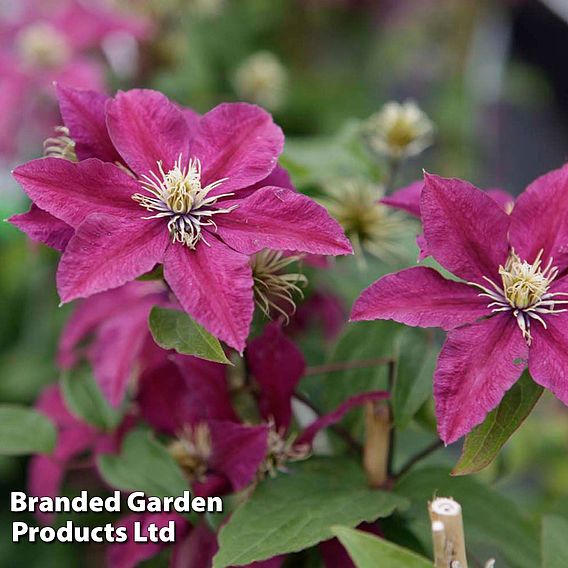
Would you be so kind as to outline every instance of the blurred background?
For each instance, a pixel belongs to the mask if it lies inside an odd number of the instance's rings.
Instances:
[[[568,153],[568,77],[564,55],[568,52],[568,2],[561,0],[195,0],[0,0],[0,212],[3,218],[27,208],[27,201],[9,174],[14,165],[42,155],[43,143],[60,123],[53,82],[110,92],[140,86],[158,89],[180,103],[203,113],[221,101],[248,100],[268,108],[288,136],[283,161],[301,190],[314,195],[338,188],[340,181],[355,176],[396,189],[420,177],[422,168],[443,175],[465,178],[484,188],[502,188],[516,195],[537,176],[564,163]],[[61,327],[73,308],[59,308],[53,279],[58,254],[32,242],[5,222],[0,228],[0,401],[33,403],[42,387],[58,378],[54,354]],[[546,395],[495,465],[481,477],[514,497],[531,517],[552,506],[568,514],[567,474],[568,424],[566,409]],[[433,144],[393,174],[387,160],[368,151],[360,135],[366,119],[390,101],[414,100],[435,125]],[[73,566],[79,557],[74,546],[38,545],[13,549],[4,537],[0,543],[2,566]],[[415,261],[416,250],[376,269],[372,262],[354,268],[357,277],[345,285],[345,268],[327,278],[345,309],[362,288],[380,274]],[[0,477],[3,491],[25,487],[25,459],[1,458]]]

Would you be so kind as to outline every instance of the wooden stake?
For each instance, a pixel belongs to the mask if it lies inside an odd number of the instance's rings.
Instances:
[[[428,504],[429,512],[430,516],[436,568],[467,568],[467,563],[461,505],[451,498],[438,497]]]
[[[363,457],[363,463],[367,478],[370,486],[376,488],[383,487],[387,481],[388,475],[388,467],[390,447],[390,433],[391,425],[389,404],[385,401],[376,401],[365,404],[365,439]]]

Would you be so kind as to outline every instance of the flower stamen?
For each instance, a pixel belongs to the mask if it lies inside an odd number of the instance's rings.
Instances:
[[[531,263],[520,258],[513,249],[510,253],[505,265],[499,267],[502,285],[500,286],[487,277],[483,277],[491,287],[487,287],[473,282],[467,283],[483,291],[478,295],[492,300],[488,305],[492,312],[505,312],[510,311],[515,318],[525,340],[530,345],[532,338],[530,330],[531,320],[537,320],[546,330],[547,324],[541,314],[547,314],[554,315],[568,311],[568,309],[555,307],[559,305],[568,304],[568,300],[556,299],[562,296],[568,296],[568,293],[560,292],[549,293],[549,290],[559,271],[553,264],[552,256],[543,269],[542,262],[543,249],[540,250],[535,260]]]
[[[157,162],[158,172],[150,171],[148,175],[142,175],[140,182],[142,187],[149,195],[137,193],[132,195],[132,199],[139,203],[144,209],[156,213],[143,219],[169,218],[167,226],[173,242],[178,242],[194,249],[201,239],[208,245],[202,231],[203,227],[212,227],[216,233],[218,227],[212,217],[217,214],[228,213],[234,210],[237,205],[224,208],[216,207],[217,200],[234,195],[233,193],[219,194],[207,197],[209,193],[225,182],[228,178],[221,179],[202,187],[201,182],[201,164],[198,158],[190,158],[187,165],[182,167],[182,153],[171,169],[165,172],[161,161]]]

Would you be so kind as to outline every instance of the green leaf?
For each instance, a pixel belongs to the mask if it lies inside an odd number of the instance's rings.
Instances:
[[[373,321],[369,322],[359,322],[349,325],[337,344],[328,363],[354,363],[354,368],[324,376],[321,380],[325,382],[323,392],[323,407],[329,411],[334,409],[347,398],[366,391],[387,389],[389,365],[384,363],[380,363],[380,359],[392,357],[393,353],[393,342],[398,332],[403,328],[397,324],[387,321]],[[352,412],[344,419],[343,424],[357,434],[361,434],[363,430],[363,416],[361,412]],[[369,363],[363,367],[356,367],[365,361]]]
[[[475,428],[467,435],[460,458],[451,475],[465,475],[479,471],[491,463],[497,456],[501,449],[530,413],[543,392],[543,388],[533,382],[527,370],[517,382],[506,394],[497,408],[492,411],[486,418],[484,422]]]
[[[127,491],[132,490],[142,491],[149,495],[162,497],[182,495],[184,491],[189,489],[187,481],[181,469],[163,446],[150,436],[149,432],[142,430],[136,430],[129,433],[124,440],[120,454],[116,455],[103,455],[98,458],[99,469],[104,479],[112,486],[118,489]]]
[[[450,477],[448,469],[437,467],[420,467],[413,470],[399,481],[395,489],[396,493],[409,499],[412,504],[405,515],[414,534],[418,536],[423,546],[431,553],[431,530],[426,504],[436,494],[442,496],[451,496],[462,505],[468,550],[479,552],[482,558],[488,546],[495,547],[502,553],[511,565],[517,568],[533,568],[539,565],[538,542],[536,528],[519,511],[516,504],[494,490],[478,482],[472,477]]]
[[[391,568],[433,568],[433,563],[409,550],[365,532],[341,526],[334,526],[332,531],[346,549],[357,568],[375,568],[379,566],[387,566]]]
[[[47,417],[32,409],[27,407],[5,404],[1,404],[0,409],[0,455],[25,455],[37,453],[51,453],[55,447],[57,435],[55,426]]]
[[[565,568],[568,564],[568,521],[561,517],[553,515],[548,515],[543,517],[542,530],[542,568]]]
[[[96,382],[89,371],[78,373],[63,373],[61,381],[62,389],[65,401],[71,412],[79,418],[92,425],[103,430],[111,430],[115,428],[121,419],[121,413],[111,407],[104,398]]]
[[[438,354],[438,350],[431,336],[426,332],[417,328],[406,328],[399,335],[396,342],[397,360],[397,369],[392,398],[392,402],[395,426],[401,429],[406,427],[416,413],[427,399],[432,391],[432,380]]]
[[[391,493],[370,489],[359,465],[350,461],[330,458],[314,458],[294,466],[288,475],[280,474],[276,479],[268,479],[260,484],[249,500],[236,510],[229,521],[221,530],[219,536],[220,549],[214,560],[214,568],[246,564],[278,555],[302,550],[332,537],[331,526],[339,523],[349,526],[355,526],[364,521],[370,521],[390,515],[397,508],[404,508],[407,504],[406,500]]]
[[[195,356],[199,358],[225,364],[230,364],[218,339],[216,338],[195,322],[184,312],[157,307],[153,307],[149,317],[149,326],[153,337],[157,344],[165,349],[172,349],[182,354]]]

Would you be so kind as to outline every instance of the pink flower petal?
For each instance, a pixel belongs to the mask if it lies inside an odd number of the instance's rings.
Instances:
[[[254,426],[249,426],[227,421],[210,421],[208,424],[211,436],[212,454],[208,462],[210,470],[223,474],[230,480],[233,491],[237,492],[247,487],[255,478],[257,470],[267,455],[268,427],[264,425]]]
[[[389,398],[389,393],[385,391],[373,391],[359,394],[349,398],[339,405],[336,410],[321,416],[305,429],[303,433],[296,439],[296,444],[312,444],[315,437],[320,431],[338,422],[351,410],[369,401],[383,400]]]
[[[505,212],[510,213],[515,203],[515,197],[506,191],[498,188],[488,189],[487,188],[486,192]]]
[[[568,242],[568,164],[560,169],[548,173],[535,180],[517,199],[511,217],[510,241],[516,252],[522,258],[532,262],[542,248],[543,252],[543,264],[547,263],[549,258],[554,257],[557,267],[561,259],[563,268],[568,265],[566,254],[566,246]]]
[[[426,174],[424,187],[421,198],[421,210],[425,236],[430,254],[446,269],[465,280],[486,284],[484,276],[493,278],[499,283],[498,267],[506,262],[508,254],[507,234],[509,226],[509,216],[485,193],[468,183],[457,179],[448,179]]]
[[[187,537],[182,540],[178,538],[175,544],[170,562],[170,568],[207,568],[211,566],[214,557],[218,549],[218,545],[216,535],[210,529],[205,522],[201,522],[199,525],[189,532]]]
[[[28,212],[10,217],[8,221],[25,233],[32,240],[46,245],[59,251],[63,251],[69,240],[74,234],[74,229],[66,223],[60,220],[33,204]]]
[[[65,468],[63,464],[57,460],[49,456],[41,455],[34,455],[30,460],[28,464],[27,477],[27,491],[29,496],[38,497],[47,497],[54,498],[59,495],[65,474]],[[52,524],[55,520],[55,513],[44,513],[39,511],[34,514],[42,524]]]
[[[156,91],[143,89],[135,89],[125,92],[120,92],[107,104],[107,125],[112,142],[131,169],[139,175],[148,175],[152,171],[158,173],[157,163],[161,161],[166,172],[173,167],[175,162],[182,153],[184,165],[188,161],[190,156],[188,151],[189,129],[184,114],[181,109],[162,94]]]
[[[222,243],[212,235],[206,237],[209,245],[201,241],[194,251],[180,244],[169,246],[164,262],[164,276],[185,311],[210,332],[240,352],[244,350],[246,338],[248,335],[254,309],[252,287],[252,272],[248,257],[232,250]]]
[[[251,341],[247,348],[246,359],[250,370],[260,388],[258,399],[260,413],[265,420],[273,419],[277,430],[286,431],[289,426],[292,412],[291,405],[292,395],[305,370],[305,361],[301,352],[293,342],[284,335],[280,324],[275,322],[267,325],[262,335]]]
[[[448,330],[491,314],[487,307],[488,301],[479,298],[477,290],[468,285],[443,278],[436,270],[426,267],[413,267],[383,277],[366,289],[355,303],[351,316],[353,321],[380,319],[389,319],[412,326],[425,327],[439,327]]]
[[[147,320],[154,301],[141,301],[138,305],[134,305],[104,322],[98,331],[96,340],[89,351],[89,357],[92,363],[94,376],[101,389],[101,391],[111,406],[117,407],[122,403],[128,387],[129,382],[132,378],[135,370],[135,364],[138,359],[148,334]]]
[[[423,234],[419,234],[416,238],[416,243],[419,249],[418,261],[421,261],[430,256],[430,252],[428,250],[428,246],[425,238]]]
[[[420,197],[424,184],[424,180],[418,180],[405,187],[400,189],[385,197],[380,202],[394,208],[402,210],[415,217],[420,218]]]
[[[525,367],[528,357],[528,348],[513,316],[509,313],[495,316],[475,324],[450,332],[439,357],[434,377],[434,393],[439,434],[444,443],[450,444],[466,434],[483,421],[488,413],[498,405],[507,390],[513,386]]]
[[[79,227],[76,233],[69,243],[60,261],[57,273],[57,285],[60,297],[63,303],[82,297],[86,297],[120,286],[153,269],[157,263],[161,263],[169,243],[169,234],[164,223],[158,220],[127,219],[101,214],[91,214]]]
[[[539,322],[533,321],[531,328],[532,341],[529,353],[529,370],[534,381],[549,390],[565,404],[568,404],[568,319],[566,312],[561,314],[545,316],[547,327],[546,330]]]
[[[75,150],[80,161],[89,158],[98,158],[103,161],[110,162],[122,162],[121,158],[111,142],[106,125],[105,106],[110,97],[102,93],[81,89],[75,89],[61,85],[57,85],[57,92],[61,114],[65,125],[69,129],[71,138],[76,142]]]
[[[151,558],[158,554],[168,544],[149,542],[143,543],[134,541],[132,537],[134,533],[134,523],[141,522],[141,533],[147,537],[148,526],[154,522],[159,528],[167,526],[170,521],[175,521],[176,542],[183,540],[190,528],[188,521],[178,513],[169,512],[167,513],[152,513],[130,514],[118,520],[113,526],[118,527],[126,527],[129,537],[126,542],[110,544],[107,549],[107,559],[109,568],[135,568],[142,562]]]
[[[22,186],[25,192],[38,207],[73,227],[77,228],[90,213],[105,213],[129,217],[142,217],[145,211],[130,197],[141,189],[139,184],[131,177],[112,164],[102,162],[97,159],[90,159],[75,163],[58,158],[42,158],[19,166],[14,171],[14,177]]]
[[[339,224],[331,218],[325,209],[308,197],[291,190],[274,187],[268,187],[258,190],[245,199],[237,201],[238,207],[228,214],[218,216],[218,233],[228,245],[246,254],[252,254],[266,248],[277,250],[288,250],[327,255],[340,255],[352,253],[352,249]]]
[[[235,421],[239,420],[232,407],[225,375],[225,366],[188,356],[174,355],[164,359],[164,364],[145,371],[140,378],[138,401],[143,416],[153,427],[172,435],[181,431],[184,425],[193,425],[214,419]]]
[[[140,282],[134,281],[123,286],[91,297],[79,304],[67,322],[59,341],[57,359],[59,365],[63,368],[71,368],[76,362],[79,355],[79,345],[103,323],[113,316],[128,308],[133,304],[137,304],[149,295],[155,303],[159,303],[164,293],[163,284],[156,282]]]
[[[284,144],[284,137],[280,128],[274,124],[270,115],[259,107],[244,103],[225,103],[216,107],[202,117],[197,136],[192,142],[190,150],[192,155],[201,160],[203,174],[202,186],[224,178],[229,179],[209,195],[231,192],[248,187],[266,178],[274,169]]]

